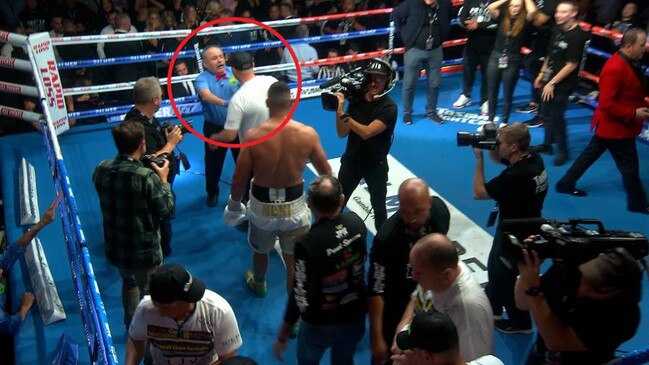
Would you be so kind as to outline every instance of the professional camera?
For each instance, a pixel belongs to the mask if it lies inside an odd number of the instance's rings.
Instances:
[[[529,219],[515,219],[503,220],[502,227],[505,234],[510,243],[505,251],[504,258],[510,258],[516,261],[523,261],[521,249],[535,250],[540,258],[549,258],[555,260],[560,260],[578,265],[595,257],[601,253],[609,251],[618,247],[625,248],[635,259],[639,260],[647,256],[649,252],[649,244],[646,236],[640,233],[605,229],[601,221],[593,219],[574,218],[567,221],[559,221],[540,218],[533,218]],[[523,242],[527,237],[534,234],[539,234],[540,238],[531,242]],[[588,228],[583,225],[595,227]]]
[[[346,99],[352,99],[357,97],[361,94],[364,78],[364,74],[361,67],[358,67],[341,76],[335,77],[320,85],[321,90],[331,87],[331,89],[327,91],[323,91],[321,94],[322,105],[324,110],[334,111],[337,110],[338,104],[338,99],[335,93],[340,92],[344,95]]]
[[[182,124],[174,124],[168,121],[164,124],[164,128],[169,132],[174,128],[172,127],[178,126],[180,129],[182,134],[185,134],[189,132],[189,130]],[[192,126],[193,122],[192,120],[186,120],[186,123],[191,126]]]
[[[483,126],[483,133],[474,133],[463,131],[457,132],[457,146],[471,146],[482,149],[490,150],[494,150],[498,147],[498,142],[496,138],[497,134],[497,130],[496,126],[492,123],[488,123]]]
[[[147,154],[141,157],[141,161],[145,167],[150,167],[151,163],[155,163],[158,167],[162,168],[164,166],[164,162],[165,160],[169,160],[169,154],[167,153],[163,153],[157,156],[156,156],[152,154]]]

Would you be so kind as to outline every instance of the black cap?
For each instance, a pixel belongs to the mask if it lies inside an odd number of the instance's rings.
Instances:
[[[396,342],[399,349],[404,350],[416,348],[433,353],[440,353],[448,351],[459,346],[459,340],[456,327],[448,315],[438,312],[433,311],[429,312],[417,314],[413,319],[408,329],[401,332],[397,335]]]
[[[163,304],[168,304],[177,301],[181,301],[191,303],[196,303],[203,297],[205,290],[205,284],[203,281],[193,277],[185,268],[177,264],[171,264],[169,265],[162,265],[151,274],[149,280],[149,292],[153,301]]]
[[[253,68],[253,58],[249,53],[245,52],[236,52],[228,55],[227,64],[233,68],[239,71],[247,70]]]
[[[371,59],[368,63],[364,71],[365,73],[369,73],[380,74],[385,76],[390,77],[392,73],[392,68],[384,61],[377,59]]]

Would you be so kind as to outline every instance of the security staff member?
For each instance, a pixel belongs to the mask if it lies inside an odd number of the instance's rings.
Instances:
[[[339,138],[348,137],[346,149],[341,159],[341,165],[338,177],[342,185],[345,196],[345,205],[362,178],[367,183],[377,231],[387,218],[387,211],[385,202],[387,191],[386,185],[388,174],[387,156],[391,146],[397,115],[397,106],[387,94],[394,84],[394,71],[387,63],[379,59],[372,59],[364,70],[365,78],[363,82],[362,95],[350,101],[347,112],[344,111],[345,96],[340,91],[336,94],[339,102],[336,114],[336,128]]]

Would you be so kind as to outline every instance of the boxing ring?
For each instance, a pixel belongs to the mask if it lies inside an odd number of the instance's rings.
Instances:
[[[126,57],[59,62],[54,61],[53,47],[112,42],[187,37],[191,30],[120,34],[104,36],[94,35],[57,38],[50,39],[46,33],[35,34],[28,37],[0,31],[0,40],[16,46],[28,45],[30,61],[0,57],[0,67],[32,74],[36,81],[35,85],[22,85],[0,81],[0,91],[39,98],[43,114],[0,105],[0,114],[30,122],[39,122],[55,193],[62,197],[57,216],[60,220],[76,298],[90,364],[116,364],[120,362],[116,351],[105,308],[94,271],[74,192],[70,183],[70,176],[59,143],[59,136],[70,128],[69,120],[106,116],[109,121],[118,121],[133,105],[115,105],[93,110],[66,112],[65,97],[91,93],[105,93],[132,89],[135,82],[76,87],[63,87],[59,71],[84,67],[89,68],[109,65],[159,61],[171,59],[175,52],[128,56]],[[378,57],[398,55],[404,53],[404,48],[394,48],[394,26],[383,28],[287,40],[291,44],[306,43],[310,44],[366,37],[388,37],[388,48],[381,51],[371,51],[352,56],[343,56],[299,63],[296,67],[320,66],[352,62]],[[389,14],[393,9],[378,9],[351,13],[273,21],[263,23],[273,29],[353,17],[362,17]],[[196,96],[165,100],[161,109],[156,115],[159,119],[176,118],[173,105],[185,116],[197,115],[202,111]],[[300,85],[290,84],[295,93],[301,88],[300,99],[320,96],[322,79],[305,81]],[[266,41],[247,44],[221,47],[225,53],[254,50],[282,46],[282,41]],[[256,29],[255,24],[236,24],[203,29],[196,34],[200,36]],[[645,348],[628,354],[615,363],[628,364],[641,364],[649,361],[649,349]],[[591,31],[596,36],[618,41],[622,35],[582,22],[583,28]],[[278,72],[296,68],[294,63],[255,67],[255,73]],[[461,71],[462,58],[444,59],[443,72],[449,74]],[[161,84],[191,81],[199,74],[172,77],[169,71],[169,77],[160,79]],[[588,57],[609,58],[611,53],[588,46]],[[200,59],[200,50],[178,52],[178,59],[187,58]],[[466,37],[443,42],[444,48],[459,47],[466,43]],[[576,94],[577,99],[592,107],[597,106],[597,101],[585,95]],[[583,69],[579,75],[584,79],[597,83],[598,76]],[[639,140],[649,144],[649,129],[646,124]],[[462,0],[453,0],[453,6],[462,5]],[[485,118],[475,117],[475,124],[481,123]],[[644,67],[645,75],[649,77],[649,69]],[[449,110],[447,116],[456,112]],[[451,23],[457,25],[457,18]]]

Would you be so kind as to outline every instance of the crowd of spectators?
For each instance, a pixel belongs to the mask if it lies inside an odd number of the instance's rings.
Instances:
[[[97,2],[78,0],[59,0],[53,1],[25,0],[3,4],[0,29],[27,35],[38,32],[49,32],[51,37],[80,35],[125,33],[188,29],[194,29],[207,22],[232,16],[253,18],[259,21],[279,20],[294,17],[315,16],[397,6],[401,1],[365,0],[266,0],[262,1],[200,0],[104,0]],[[579,19],[621,32],[631,27],[645,27],[649,18],[649,8],[645,2],[627,1],[580,0]],[[139,77],[153,76],[164,77],[169,63],[168,59],[156,62],[62,70],[63,87],[85,86],[135,80]],[[166,52],[173,52],[183,37],[118,43],[79,45],[55,47],[56,61],[69,61]],[[308,32],[309,36],[328,35],[388,26],[388,14],[370,17],[350,18],[313,23],[305,30],[299,30],[302,37]],[[324,58],[334,54],[351,55],[361,52],[385,49],[383,38],[371,37],[369,42],[358,43],[350,40],[329,41],[313,44],[318,58]],[[81,111],[125,102],[126,95],[118,93],[101,93],[66,97],[68,111]],[[217,43],[222,46],[272,40],[276,38],[265,29],[201,37],[200,46]],[[282,55],[283,47],[256,50],[254,54],[256,66],[272,65],[292,59]],[[33,131],[34,125],[9,119],[0,124],[0,134]],[[26,49],[5,44],[1,51],[3,56],[27,59]],[[22,84],[32,84],[31,75],[16,73],[8,76],[7,81]],[[284,38],[298,38],[296,27],[276,28]],[[336,75],[353,68],[354,63],[339,65],[339,70],[322,71],[322,75]],[[23,108],[24,97],[11,95],[8,101],[9,106]],[[71,124],[103,122],[105,117],[73,120]],[[303,78],[318,77],[318,67],[303,71]],[[197,72],[197,62],[189,57],[187,64],[190,73]],[[598,71],[604,63],[599,60],[588,60],[592,69]],[[295,81],[295,75],[277,74],[272,75]],[[192,50],[195,40],[186,45],[184,50]],[[593,46],[616,46],[608,40],[608,44]],[[460,36],[466,31],[459,28]],[[454,16],[460,9],[454,8]]]

